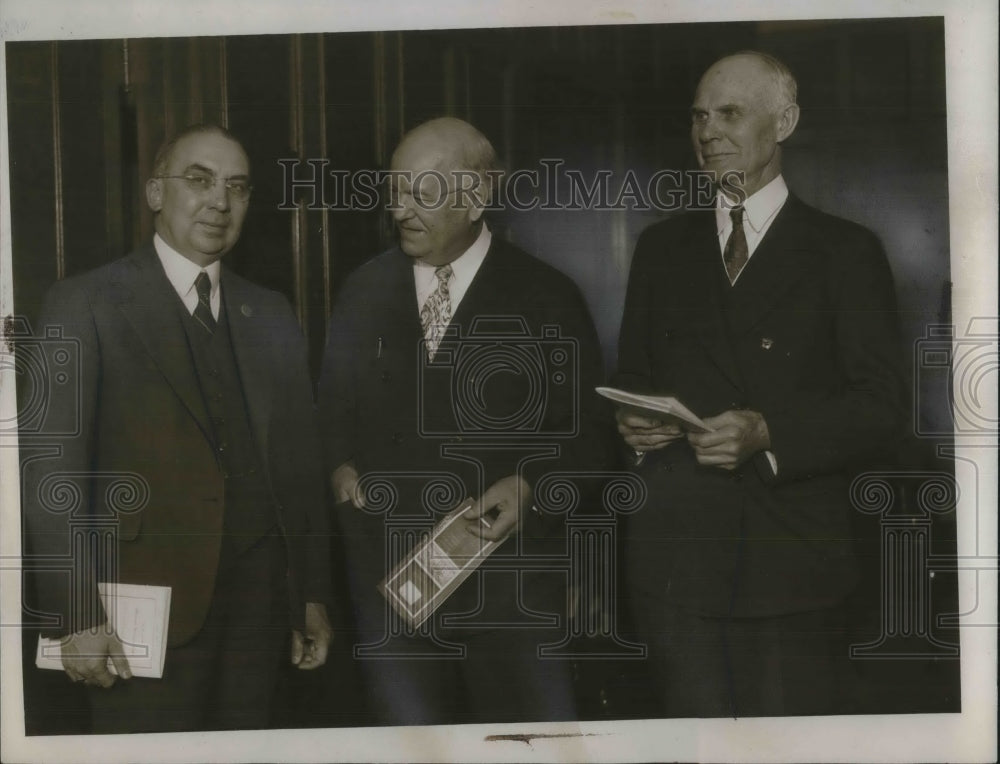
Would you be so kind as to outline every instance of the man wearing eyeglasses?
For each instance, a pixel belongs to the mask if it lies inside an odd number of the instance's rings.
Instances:
[[[79,395],[80,434],[63,439],[58,457],[31,462],[25,468],[26,537],[33,553],[55,557],[75,554],[74,586],[55,576],[39,576],[40,607],[61,621],[53,636],[69,636],[61,653],[68,678],[89,685],[94,733],[256,728],[266,726],[283,655],[304,670],[323,665],[331,635],[327,614],[329,567],[322,475],[304,342],[286,299],[223,268],[221,261],[237,242],[250,201],[249,160],[239,141],[221,127],[203,125],[187,128],[159,149],[145,193],[157,231],[151,243],[108,265],[56,284],[47,296],[41,325],[58,328],[80,348],[79,375],[61,387]],[[106,628],[107,615],[96,595],[95,582],[111,579],[127,584],[171,586],[167,656],[162,679],[132,677],[118,637]],[[72,517],[116,518],[117,543],[109,559],[87,564],[81,551],[68,549],[70,516],[52,512],[38,487],[55,472],[74,482],[82,501]],[[104,475],[131,474],[148,487],[148,500],[139,511],[116,516],[112,501],[101,488]],[[75,406],[73,394],[50,399],[53,410]]]
[[[593,388],[602,375],[595,329],[577,287],[564,275],[493,234],[482,215],[490,204],[496,157],[486,136],[464,121],[442,117],[407,132],[392,157],[389,203],[400,244],[359,267],[342,286],[331,319],[319,393],[322,428],[337,507],[334,514],[345,542],[353,608],[359,632],[355,650],[376,722],[395,725],[562,720],[574,718],[573,689],[567,661],[538,656],[541,645],[560,642],[566,622],[565,571],[543,569],[547,556],[567,554],[561,518],[535,510],[532,495],[545,473],[602,468],[604,446]],[[399,623],[375,587],[406,555],[406,529],[424,530],[468,496],[468,509],[453,528],[480,543],[502,542],[481,570],[465,580],[420,631]],[[396,576],[388,588],[417,608],[435,595],[429,578]]]

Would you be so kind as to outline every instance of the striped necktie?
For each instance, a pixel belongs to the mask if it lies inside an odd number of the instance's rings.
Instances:
[[[748,247],[743,224],[744,206],[738,206],[729,211],[732,223],[732,231],[726,244],[723,257],[730,283],[734,284],[736,279],[748,260]]]

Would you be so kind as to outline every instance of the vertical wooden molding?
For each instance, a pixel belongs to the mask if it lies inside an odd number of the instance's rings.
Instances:
[[[324,200],[321,199],[321,225],[323,280],[324,312],[324,326],[330,316],[332,308],[332,289],[331,246],[329,228],[329,211]],[[324,159],[328,157],[326,106],[326,80],[325,37],[321,32],[317,37],[319,134],[320,156]]]
[[[202,72],[200,49],[201,41],[196,38],[188,38],[188,47],[189,93],[187,120],[188,124],[202,123],[204,119]]]
[[[127,66],[123,65],[125,42],[119,43],[114,40],[107,40],[102,45],[102,110],[103,156],[105,167],[104,189],[105,193],[105,233],[108,260],[120,256],[125,249],[124,239],[122,187],[122,120],[121,116],[123,83],[127,78]]]
[[[379,167],[384,166],[386,159],[387,128],[386,113],[386,95],[385,36],[385,32],[375,32],[373,38],[373,70],[374,140],[375,162]]]
[[[463,53],[462,57],[464,73],[464,92],[465,100],[463,113],[465,121],[472,123],[472,97],[471,74],[471,58],[468,48],[463,48]]]
[[[162,74],[164,137],[176,135],[180,127],[177,123],[177,99],[175,89],[174,71],[176,67],[173,58],[172,38],[162,40],[163,57]]]
[[[405,132],[405,70],[404,41],[402,32],[396,32],[396,39],[397,45],[396,52],[397,74],[397,95],[398,129],[394,144],[399,142]]]
[[[228,78],[227,43],[225,37],[219,37],[219,61],[220,83],[220,123],[223,128],[229,129],[229,111]]]
[[[613,260],[619,274],[628,274],[630,252],[628,248],[628,214],[624,207],[619,207],[612,213],[611,238],[610,242]],[[613,153],[614,177],[624,179],[626,158],[625,154],[626,110],[623,97],[619,94],[612,107],[613,113]],[[619,26],[614,37],[615,53],[615,72],[619,82],[624,81],[625,62],[624,37]]]
[[[456,113],[456,58],[454,46],[448,46],[444,52],[443,68],[444,72],[443,81],[443,99],[445,116],[454,117]]]
[[[65,277],[65,250],[63,182],[61,140],[61,112],[59,78],[59,66],[58,43],[54,41],[50,44],[51,83],[52,105],[52,137],[54,168],[54,206],[55,226],[56,270],[57,280]]]
[[[290,140],[293,151],[300,160],[304,159],[304,89],[302,66],[303,55],[301,34],[291,36],[290,49]],[[292,219],[292,249],[295,309],[300,326],[304,334],[308,337],[308,325],[306,319],[306,274],[304,245],[307,240],[305,199],[299,199],[296,203],[296,209]]]

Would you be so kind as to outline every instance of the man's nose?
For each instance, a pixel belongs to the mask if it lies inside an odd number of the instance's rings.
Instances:
[[[413,214],[413,200],[411,195],[407,193],[395,194],[391,201],[390,210],[394,221],[402,221],[410,218]]]
[[[718,122],[713,116],[709,115],[700,120],[696,125],[695,130],[696,137],[699,142],[703,144],[715,139],[719,138]]]
[[[224,211],[229,209],[231,201],[230,198],[230,193],[227,187],[227,183],[224,179],[217,178],[214,184],[208,193],[210,206],[215,209]]]

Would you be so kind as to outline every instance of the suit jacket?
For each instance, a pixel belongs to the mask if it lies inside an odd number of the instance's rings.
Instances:
[[[713,416],[730,409],[750,409],[764,414],[778,468],[775,476],[762,453],[734,473],[698,466],[686,440],[650,454],[640,469],[648,484],[651,501],[630,520],[627,565],[634,590],[702,613],[754,617],[826,607],[842,599],[858,580],[850,530],[852,509],[848,492],[851,470],[886,453],[901,431],[903,398],[897,318],[892,276],[884,253],[874,234],[856,224],[821,213],[790,195],[736,283],[731,288],[722,266],[713,211],[694,212],[654,225],[644,232],[635,250],[621,331],[618,384],[633,389],[675,395],[699,416]]]
[[[603,375],[596,333],[579,290],[565,275],[494,236],[486,257],[453,316],[448,335],[431,362],[426,361],[413,275],[413,260],[396,248],[363,264],[344,284],[333,309],[318,396],[328,469],[353,459],[361,476],[383,475],[392,488],[370,490],[366,513],[346,505],[337,511],[347,548],[356,552],[349,571],[357,606],[375,619],[366,625],[377,630],[383,614],[376,584],[403,554],[385,551],[386,524],[410,520],[432,522],[467,496],[478,496],[497,479],[520,472],[532,484],[551,471],[600,469],[610,458],[602,410],[593,389]],[[564,516],[529,514],[519,533],[493,554],[566,554],[565,537],[559,534]],[[474,575],[444,608],[457,611],[475,606]],[[487,607],[511,612],[516,604],[509,589],[504,595],[484,595]]]
[[[79,418],[78,434],[41,440],[58,447],[58,453],[25,459],[23,492],[29,550],[46,557],[72,559],[76,584],[68,587],[65,575],[39,575],[40,608],[61,618],[57,634],[88,627],[103,618],[92,583],[116,565],[120,582],[172,586],[169,645],[185,643],[199,630],[208,611],[219,561],[225,506],[225,481],[174,291],[151,244],[126,257],[82,275],[56,283],[47,294],[40,325],[58,328],[78,356],[67,384],[56,385],[48,402],[53,422]],[[299,612],[304,601],[326,602],[329,598],[328,523],[325,513],[319,442],[304,342],[286,299],[222,268],[221,291],[251,426],[267,481],[276,521],[288,544],[292,601]],[[111,559],[93,559],[83,550],[69,546],[74,527],[97,527],[111,519],[119,539]],[[71,511],[53,511],[59,483],[78,493]],[[139,488],[131,498],[108,488],[122,475]]]

